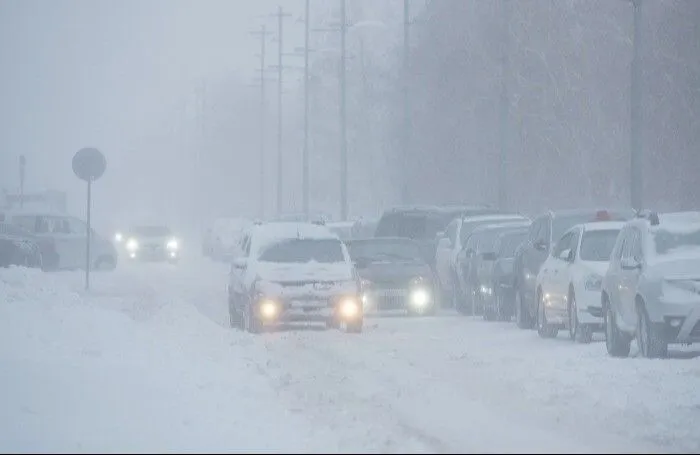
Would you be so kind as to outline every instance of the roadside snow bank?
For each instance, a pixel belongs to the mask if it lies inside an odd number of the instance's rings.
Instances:
[[[81,275],[77,273],[46,274],[23,268],[0,269],[0,448],[1,452],[181,452],[227,452],[236,451],[319,452],[340,450],[299,417],[294,415],[277,401],[276,393],[253,366],[248,366],[241,343],[247,336],[225,330],[208,320],[187,304],[172,297],[158,295],[146,286],[123,290],[121,298],[108,286],[88,292],[80,290]]]

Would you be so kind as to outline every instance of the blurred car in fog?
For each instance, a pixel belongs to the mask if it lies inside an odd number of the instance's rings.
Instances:
[[[366,313],[389,311],[400,311],[410,315],[430,315],[435,313],[439,307],[437,288],[432,269],[427,262],[419,243],[411,239],[382,237],[383,238],[358,239],[346,241],[349,254],[361,279],[363,308]]]
[[[48,246],[48,242],[41,242],[29,232],[18,226],[5,223],[0,223],[0,267],[7,267],[13,265],[44,269],[43,258],[41,243]],[[46,249],[47,261],[51,261],[50,254],[50,250]]]
[[[176,238],[170,229],[166,226],[150,225],[152,226],[138,226],[131,228],[125,236],[124,245],[124,249],[129,259],[143,261],[167,261],[171,263],[176,263],[180,258],[180,251],[181,247],[179,239]]]

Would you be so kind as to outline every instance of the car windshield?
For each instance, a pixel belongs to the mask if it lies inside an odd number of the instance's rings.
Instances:
[[[680,230],[671,230],[660,228],[654,232],[653,239],[655,246],[656,253],[659,255],[666,255],[675,253],[679,250],[700,248],[700,229],[684,231]]]
[[[140,226],[132,229],[131,231],[132,235],[143,237],[163,237],[171,235],[169,228],[162,226]]]
[[[514,234],[503,235],[500,239],[500,245],[498,253],[500,258],[510,258],[514,257],[516,249],[527,239],[527,231],[523,231],[518,233]]]
[[[479,238],[478,241],[478,253],[488,253],[495,252],[496,245],[499,235],[506,231],[512,230],[514,228],[506,226],[501,226],[483,230],[478,233]]]
[[[618,235],[620,231],[616,229],[614,230],[596,230],[584,232],[581,242],[580,251],[580,259],[586,261],[607,262],[609,259]]]
[[[350,257],[354,260],[383,261],[390,260],[400,261],[423,262],[424,260],[421,250],[418,245],[413,242],[407,241],[391,240],[389,241],[378,239],[376,240],[365,240],[350,242],[347,244]]]
[[[340,240],[334,239],[287,239],[278,241],[263,248],[258,260],[263,262],[282,263],[306,263],[314,261],[321,263],[337,263],[345,261]]]
[[[438,232],[443,231],[449,222],[453,219],[451,214],[444,214],[428,212],[405,212],[386,215],[381,219],[377,227],[375,237],[399,237],[423,240],[433,240],[436,236]]]
[[[465,220],[462,224],[460,231],[460,241],[463,246],[467,241],[476,228],[480,226],[492,224],[511,223],[522,222],[525,220],[521,217],[513,218],[494,219],[486,220]]]

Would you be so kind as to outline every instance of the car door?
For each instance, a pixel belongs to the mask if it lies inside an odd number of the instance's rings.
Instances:
[[[620,276],[620,291],[619,301],[620,305],[619,309],[623,324],[630,328],[636,326],[636,309],[635,307],[638,283],[641,273],[641,267],[631,267],[631,265],[643,263],[644,259],[641,238],[642,240],[641,232],[636,227],[632,227],[623,249],[621,261]]]
[[[568,233],[564,235],[568,238],[561,237],[564,242],[563,249],[552,255],[555,259],[554,271],[552,277],[553,310],[560,316],[566,315],[568,310],[568,301],[569,287],[572,267],[575,267],[575,261],[577,249],[581,236],[581,228],[575,228]]]
[[[229,285],[229,291],[239,303],[248,293],[245,283],[246,282],[245,277],[249,267],[247,263],[250,254],[251,240],[249,235],[246,235],[242,242],[241,255],[233,260],[230,268]],[[243,259],[246,261],[245,266],[239,268],[237,259]]]

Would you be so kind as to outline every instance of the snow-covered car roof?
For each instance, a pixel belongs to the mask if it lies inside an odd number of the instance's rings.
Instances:
[[[614,221],[597,221],[595,222],[583,223],[579,225],[586,231],[611,230],[621,230],[625,223],[626,222]]]
[[[522,215],[516,214],[491,214],[487,215],[467,216],[462,219],[467,222],[478,221],[491,221],[516,220],[531,221],[527,217]]]
[[[271,222],[255,226],[251,228],[251,233],[259,244],[280,240],[297,238],[310,239],[339,239],[339,237],[325,226],[301,222]]]

